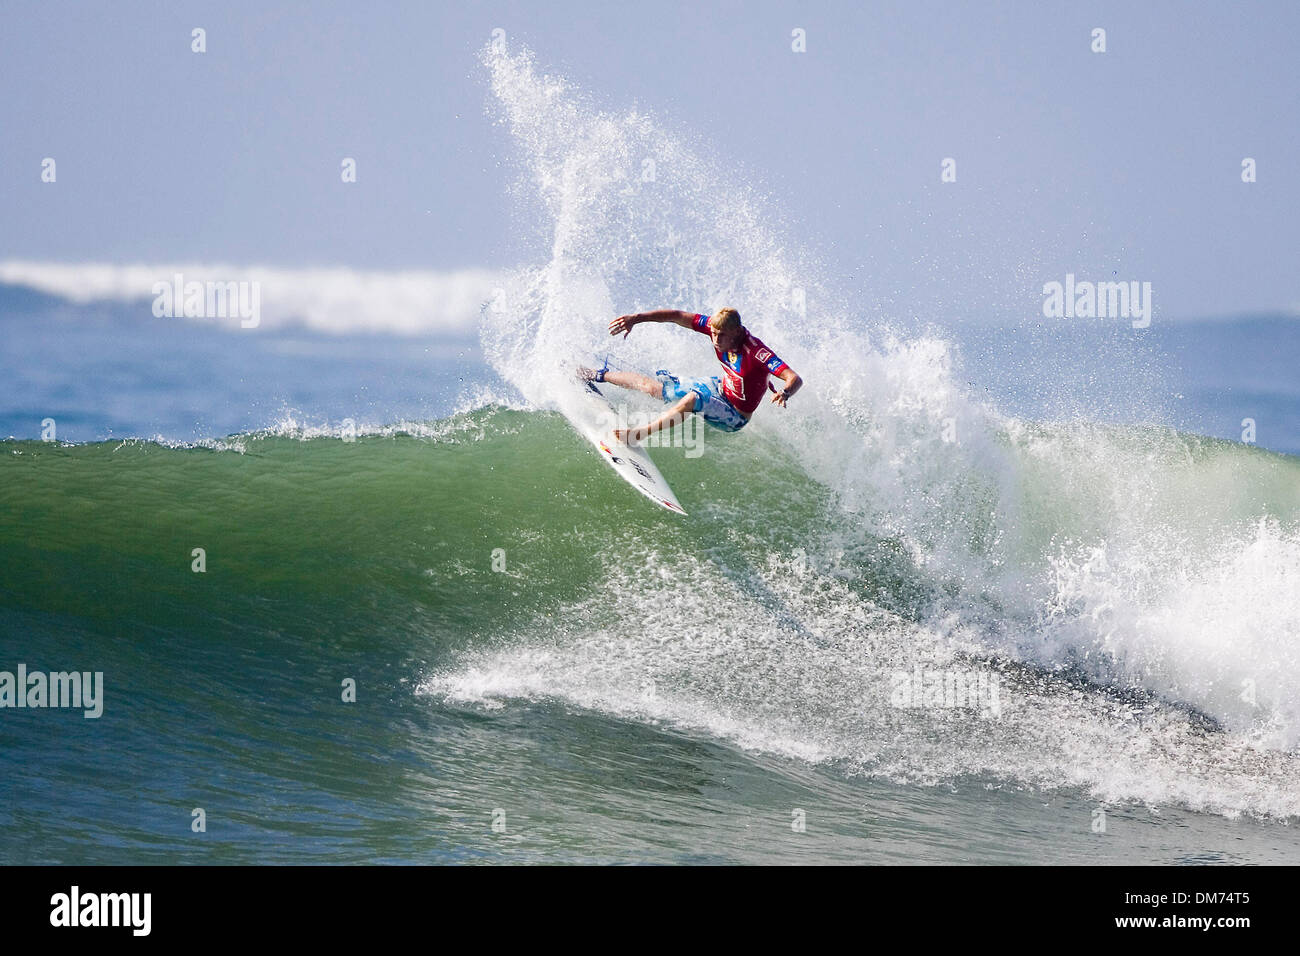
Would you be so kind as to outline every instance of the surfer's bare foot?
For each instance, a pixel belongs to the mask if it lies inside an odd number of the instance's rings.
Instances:
[[[609,361],[607,358],[604,364],[600,369],[592,369],[582,366],[577,366],[577,373],[579,380],[587,382],[597,382],[604,383],[606,380],[606,374],[609,370]]]
[[[643,436],[638,428],[631,429],[613,429],[614,438],[622,443],[627,444],[631,442],[640,440]]]

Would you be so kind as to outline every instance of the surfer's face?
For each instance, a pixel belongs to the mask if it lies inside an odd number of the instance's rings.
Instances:
[[[721,332],[710,327],[711,337],[716,348],[726,352],[737,351],[742,347],[744,339],[744,331],[743,327],[728,329]]]

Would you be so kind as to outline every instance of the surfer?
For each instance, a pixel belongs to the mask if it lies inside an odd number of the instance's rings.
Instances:
[[[773,390],[772,403],[783,407],[802,385],[802,378],[742,325],[738,311],[727,307],[711,315],[662,310],[620,316],[609,323],[610,334],[627,336],[635,325],[647,322],[671,322],[710,336],[724,376],[683,383],[663,369],[652,377],[634,372],[609,370],[608,365],[598,370],[579,368],[579,376],[586,381],[607,382],[621,387],[639,390],[672,405],[658,420],[636,428],[615,430],[614,435],[620,441],[637,441],[682,422],[690,412],[701,414],[707,424],[732,433],[747,424],[762,399],[765,387]],[[784,387],[778,390],[768,383],[769,374],[780,378]]]

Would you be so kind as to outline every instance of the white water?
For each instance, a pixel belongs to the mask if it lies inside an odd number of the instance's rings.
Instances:
[[[156,282],[171,285],[178,274],[187,282],[243,282],[258,283],[261,325],[267,328],[296,327],[334,335],[364,333],[403,335],[464,334],[474,330],[482,306],[501,282],[492,270],[474,269],[443,273],[413,270],[397,272],[361,271],[345,268],[291,269],[211,263],[161,263],[126,265],[95,263],[74,264],[9,260],[0,262],[0,283],[26,287],[76,303],[113,302],[140,303],[143,315],[149,315]],[[206,321],[238,331],[240,324],[209,317],[190,321]]]
[[[561,79],[542,75],[527,52],[485,54],[497,114],[510,133],[528,202],[520,214],[538,216],[550,243],[539,266],[513,276],[485,316],[482,343],[491,364],[535,406],[551,406],[556,384],[574,362],[611,352],[616,367],[667,368],[686,376],[709,373],[713,355],[702,340],[674,326],[639,326],[627,341],[611,341],[604,327],[618,313],[662,307],[708,312],[729,305],[809,383],[786,411],[764,406],[746,431],[709,452],[734,470],[736,495],[711,501],[680,491],[688,511],[716,534],[743,534],[753,558],[748,579],[705,562],[688,574],[671,550],[625,532],[602,588],[619,599],[612,621],[595,605],[576,607],[570,621],[433,677],[427,688],[463,700],[555,695],[583,706],[693,727],[742,745],[901,779],[934,782],[971,772],[1043,786],[1080,786],[1102,800],[1173,801],[1196,809],[1275,816],[1300,815],[1300,587],[1300,465],[1294,459],[1162,431],[1078,423],[1039,425],[1008,419],[967,392],[950,346],[939,336],[906,338],[860,316],[774,226],[768,203],[728,177],[725,160],[705,160],[711,145],[662,128],[644,114],[604,111]],[[826,530],[804,545],[815,570],[842,552],[875,569],[888,563],[909,578],[922,598],[871,602],[834,572],[792,573],[787,557],[764,560],[763,530],[747,521],[743,489],[777,447],[834,496]],[[918,662],[952,668],[967,660],[1027,662],[1001,671],[1006,706],[999,720],[963,719],[961,712],[903,712],[889,705],[889,676]]]

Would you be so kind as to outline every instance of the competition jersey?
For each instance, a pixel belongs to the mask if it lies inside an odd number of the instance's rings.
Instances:
[[[723,394],[732,405],[746,417],[750,416],[764,397],[769,374],[778,375],[787,369],[787,365],[750,332],[746,331],[746,339],[739,352],[724,352],[715,346],[715,353],[724,370],[722,381]],[[696,331],[709,335],[708,315],[697,313],[693,326]]]

